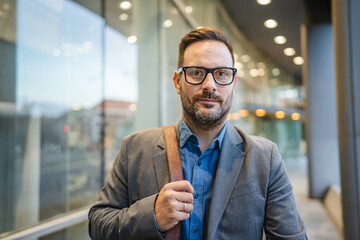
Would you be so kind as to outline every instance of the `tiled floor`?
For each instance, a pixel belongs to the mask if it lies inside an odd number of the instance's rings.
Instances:
[[[294,164],[287,163],[288,171],[293,187],[295,197],[300,214],[304,221],[307,230],[308,240],[343,240],[338,231],[327,213],[321,201],[320,200],[310,199],[308,196],[308,187],[307,170],[306,159],[298,159],[295,166],[290,166]]]

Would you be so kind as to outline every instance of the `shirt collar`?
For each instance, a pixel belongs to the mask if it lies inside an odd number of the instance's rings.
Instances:
[[[191,132],[193,131],[191,131],[183,120],[181,117],[179,130],[180,140],[180,148],[182,148],[189,139],[192,135],[193,136],[197,139],[198,139],[196,135]],[[219,144],[219,149],[221,149],[224,138],[226,131],[228,123],[228,122],[226,119],[224,126],[219,134],[214,140],[212,144],[217,143]]]

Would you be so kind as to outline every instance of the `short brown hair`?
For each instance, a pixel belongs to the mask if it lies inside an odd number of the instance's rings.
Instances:
[[[178,64],[178,68],[182,67],[184,59],[184,53],[187,47],[191,44],[199,41],[208,40],[212,40],[221,42],[225,44],[229,51],[231,55],[233,63],[234,63],[233,49],[229,38],[223,33],[215,29],[207,28],[201,28],[193,30],[183,37],[179,45]]]

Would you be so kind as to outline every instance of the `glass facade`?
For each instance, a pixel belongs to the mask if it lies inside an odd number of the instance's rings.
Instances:
[[[198,26],[219,28],[230,36],[234,45],[238,82],[229,120],[249,133],[267,137],[278,143],[280,151],[288,158],[301,154],[303,89],[295,84],[295,79],[262,55],[248,42],[229,20],[220,3],[214,0],[134,0],[130,1],[108,0],[51,0],[0,0],[0,210],[0,237],[85,208],[95,201],[108,171],[119,148],[123,137],[137,130],[176,123],[181,115],[181,104],[172,82],[173,71],[177,68],[177,47],[181,37]],[[41,239],[88,239],[86,221],[65,230],[52,233]],[[300,114],[300,119],[293,117],[293,113]],[[276,115],[280,110],[284,113],[282,117]],[[266,112],[261,116],[259,108]]]

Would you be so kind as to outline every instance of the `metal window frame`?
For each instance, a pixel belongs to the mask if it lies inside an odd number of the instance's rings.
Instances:
[[[34,239],[45,236],[58,231],[63,230],[67,228],[86,221],[88,220],[88,214],[90,207],[86,207],[86,209],[82,209],[62,217],[61,217],[41,223],[35,226],[13,233],[8,233],[0,235],[0,239],[5,240],[17,240]]]

